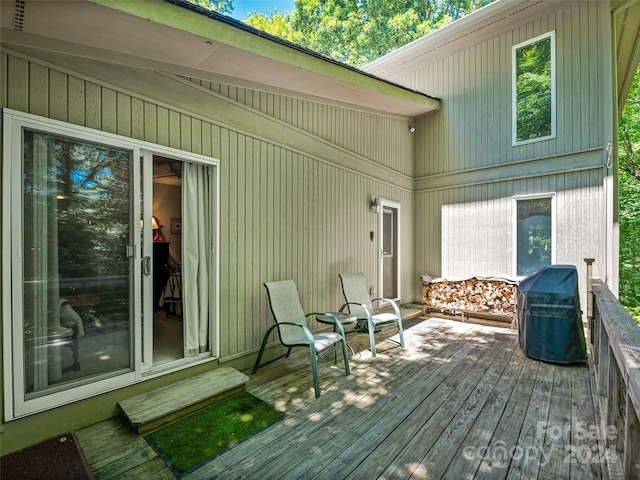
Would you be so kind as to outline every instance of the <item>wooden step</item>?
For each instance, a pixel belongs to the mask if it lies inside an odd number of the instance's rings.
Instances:
[[[190,378],[144,393],[119,402],[124,415],[133,427],[140,434],[149,432],[159,427],[195,412],[236,394],[243,392],[249,377],[231,367],[222,367],[194,377]]]

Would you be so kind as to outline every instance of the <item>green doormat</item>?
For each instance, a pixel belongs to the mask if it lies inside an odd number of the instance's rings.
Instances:
[[[177,477],[182,477],[226,451],[233,445],[255,434],[282,419],[284,415],[261,400],[247,393],[242,393],[168,425],[145,436],[146,439]]]

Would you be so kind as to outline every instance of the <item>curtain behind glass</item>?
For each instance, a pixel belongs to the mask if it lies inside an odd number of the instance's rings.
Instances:
[[[210,286],[211,240],[212,228],[211,223],[209,170],[206,166],[184,163],[182,178],[182,231],[183,293],[184,349],[185,357],[194,356],[209,350]]]

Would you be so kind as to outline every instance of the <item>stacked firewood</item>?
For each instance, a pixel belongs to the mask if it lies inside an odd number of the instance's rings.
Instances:
[[[507,280],[495,279],[484,279],[476,277],[463,280],[450,280],[442,279],[423,283],[423,308],[428,309],[438,309],[461,312],[490,314],[514,317],[516,310],[516,284]]]

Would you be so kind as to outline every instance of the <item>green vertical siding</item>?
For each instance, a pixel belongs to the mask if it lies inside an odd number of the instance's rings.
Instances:
[[[611,136],[610,94],[606,89],[603,67],[610,55],[605,40],[610,15],[608,2],[565,2],[557,4],[557,9],[505,31],[496,31],[495,35],[477,44],[448,54],[416,55],[409,72],[390,79],[442,98],[442,111],[418,119],[416,148],[415,261],[419,273],[456,276],[514,274],[513,255],[513,196],[556,192],[557,262],[575,264],[582,272],[585,257],[596,257],[595,275],[607,277],[607,242],[611,240],[611,232],[606,232],[604,180],[605,147]],[[511,70],[512,46],[552,30],[556,31],[556,138],[512,147]],[[427,183],[443,177],[451,178],[446,186],[424,187]],[[534,159],[549,159],[536,166],[527,161]]]
[[[327,105],[309,100],[262,92],[257,92],[247,89],[191,78],[191,82],[203,88],[247,106],[313,135],[406,175],[413,176],[413,136],[409,133],[406,119],[376,115],[342,106]]]
[[[286,138],[255,138],[240,131],[216,125],[216,110],[207,118],[192,115],[185,105],[151,101],[152,91],[141,97],[121,89],[22,59],[15,55],[4,55],[3,60],[8,74],[7,107],[220,159],[221,190],[220,195],[220,280],[221,358],[234,358],[256,350],[271,321],[262,282],[292,277],[297,282],[304,308],[308,310],[338,309],[342,301],[338,273],[349,270],[364,271],[371,284],[377,286],[377,218],[369,213],[368,202],[372,194],[400,202],[405,223],[402,248],[407,272],[401,277],[403,301],[410,301],[416,290],[409,284],[415,281],[411,261],[413,240],[409,221],[413,199],[411,191],[385,184],[364,174],[332,163],[332,158],[322,158],[287,148]],[[392,169],[403,175],[411,173],[412,142],[405,120],[244,89],[217,85],[215,91],[207,87],[205,95],[227,95],[226,102],[241,103],[249,121],[263,123],[263,130],[269,132],[270,117],[304,133],[311,139],[338,148],[359,161],[363,159]],[[183,84],[177,84],[185,97],[191,89],[206,90],[198,85]],[[369,231],[375,231],[376,243],[369,240]],[[251,117],[253,109],[261,115]]]
[[[441,112],[421,118],[419,124],[425,135],[420,138],[416,148],[416,177],[425,176],[589,149],[606,144],[603,134],[603,122],[608,122],[610,118],[603,118],[602,97],[607,93],[603,91],[603,55],[609,55],[602,48],[602,36],[607,34],[596,26],[599,16],[607,14],[607,2],[576,2],[512,30],[500,33],[494,37],[458,52],[422,63],[414,62],[417,75],[405,74],[395,80],[412,88],[420,89],[444,100]],[[515,147],[511,147],[511,62],[512,46],[552,30],[556,30],[557,126],[557,138]]]

